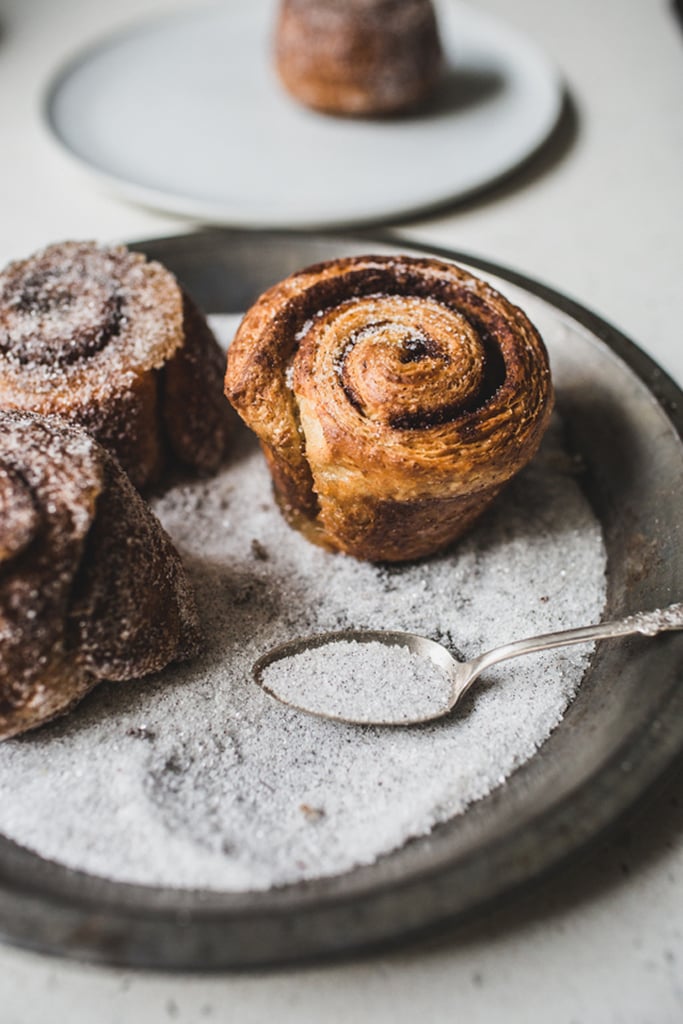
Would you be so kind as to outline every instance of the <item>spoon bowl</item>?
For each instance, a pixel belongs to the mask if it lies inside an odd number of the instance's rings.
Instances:
[[[257,684],[270,696],[296,710],[319,717],[354,725],[407,726],[424,724],[450,714],[482,672],[500,662],[522,655],[574,644],[591,642],[635,634],[652,637],[664,631],[683,629],[683,603],[674,603],[664,608],[633,614],[621,619],[550,633],[515,641],[488,651],[469,661],[459,661],[440,643],[413,633],[387,630],[351,629],[298,638],[270,649],[253,664],[252,673]],[[392,687],[385,687],[388,674],[392,680]]]

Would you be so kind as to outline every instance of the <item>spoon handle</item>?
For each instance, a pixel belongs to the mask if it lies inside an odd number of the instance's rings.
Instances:
[[[683,629],[683,603],[674,603],[664,608],[646,612],[642,612],[620,619],[541,635],[513,642],[483,653],[472,661],[472,674],[470,683],[485,669],[502,661],[522,655],[568,645],[611,638],[639,633],[646,636],[654,636],[663,631]]]

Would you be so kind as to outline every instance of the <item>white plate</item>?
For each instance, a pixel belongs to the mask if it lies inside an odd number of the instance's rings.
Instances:
[[[215,222],[250,227],[320,227],[391,219],[460,198],[491,183],[523,161],[544,141],[556,123],[562,103],[562,87],[553,67],[528,39],[503,24],[456,0],[444,0],[438,10],[448,68],[435,106],[419,115],[390,120],[351,120],[318,114],[296,105],[281,88],[272,67],[271,46],[275,0],[185,10],[108,39],[76,57],[53,81],[47,95],[47,121],[54,135],[72,156],[127,198],[173,212]]]

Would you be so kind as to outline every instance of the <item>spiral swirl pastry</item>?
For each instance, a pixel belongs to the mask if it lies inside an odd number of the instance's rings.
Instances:
[[[229,434],[226,406],[222,393],[224,358],[202,315],[164,267],[122,247],[103,248],[91,243],[69,242],[54,245],[25,260],[12,263],[0,275],[0,408],[60,415],[86,428],[97,440],[116,455],[138,488],[157,480],[168,463],[174,459],[205,473],[215,470],[223,457]]]
[[[147,675],[194,653],[198,644],[198,623],[194,599],[178,555],[161,526],[115,460],[86,433],[57,417],[41,417],[30,413],[0,412],[0,740],[21,733],[65,712],[102,679],[121,681]]]
[[[395,114],[410,109],[426,98],[436,84],[441,62],[441,45],[432,0],[308,0],[282,0],[275,36],[276,67],[282,82],[291,95],[305,105],[327,113],[356,116]]]
[[[535,454],[552,408],[552,387],[546,350],[539,335],[524,313],[484,282],[452,264],[430,259],[367,256],[337,260],[304,269],[267,291],[246,314],[227,356],[226,395],[263,444],[281,506],[291,522],[317,541],[365,560],[398,561],[418,558],[446,546],[467,530],[505,484]]]

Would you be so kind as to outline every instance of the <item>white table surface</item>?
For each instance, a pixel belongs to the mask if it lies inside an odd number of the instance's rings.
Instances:
[[[637,812],[579,862],[559,871],[522,898],[430,943],[339,965],[204,977],[147,973],[92,967],[0,946],[0,1022],[10,1024],[50,1021],[81,1022],[250,1022],[445,1021],[586,1024],[676,1024],[683,1020],[683,807],[680,769],[660,785]],[[407,222],[395,228],[403,237],[455,248],[515,268],[572,296],[623,330],[682,385],[681,295],[683,199],[683,31],[668,0],[577,0],[563,4],[539,0],[477,0],[479,5],[532,35],[560,67],[571,97],[570,111],[553,143],[525,169],[485,195],[436,216]],[[180,6],[167,0],[0,0],[0,265],[60,238],[120,240],[178,233],[192,227],[187,222],[134,207],[101,192],[54,147],[40,121],[39,104],[46,79],[73,50],[142,15]]]

